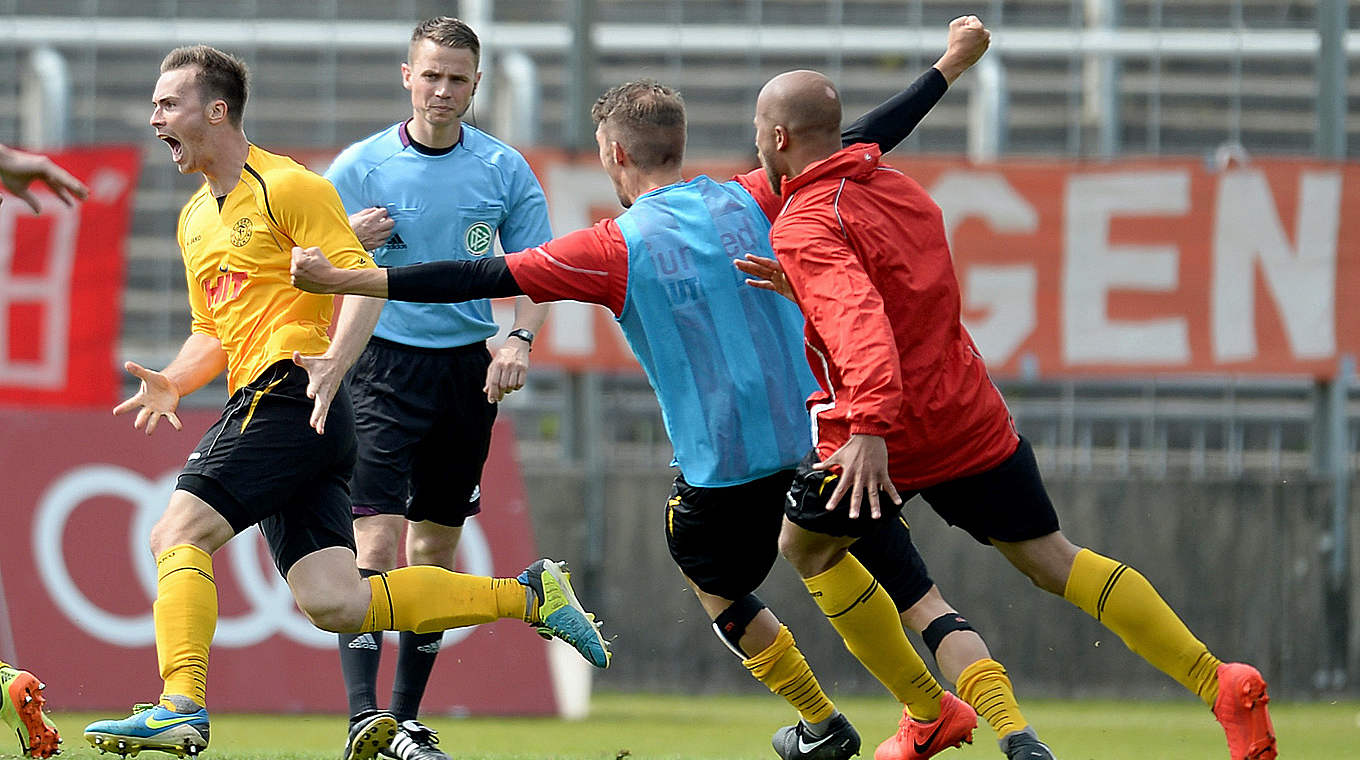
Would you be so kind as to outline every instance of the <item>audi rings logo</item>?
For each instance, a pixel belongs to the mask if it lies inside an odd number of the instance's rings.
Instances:
[[[40,577],[55,605],[82,631],[104,642],[130,648],[154,645],[154,627],[151,606],[156,594],[156,569],[146,543],[152,527],[163,511],[174,488],[177,472],[170,472],[155,481],[117,465],[94,464],[73,468],[54,481],[41,496],[34,518],[32,544]],[[219,617],[214,645],[234,648],[249,647],[279,634],[297,643],[318,648],[335,648],[335,635],[316,628],[298,611],[286,582],[277,574],[260,533],[254,529],[236,537],[214,556],[214,575],[220,584],[229,574],[251,609],[233,617]],[[123,499],[136,507],[125,539],[140,588],[129,589],[128,594],[142,593],[148,602],[146,612],[131,615],[110,612],[95,599],[89,598],[76,584],[69,571],[63,538],[70,517],[88,501],[102,497]],[[462,572],[491,576],[493,564],[489,544],[474,518],[465,523],[459,546],[458,562]],[[448,647],[467,637],[474,628],[468,627],[447,631],[442,644]]]

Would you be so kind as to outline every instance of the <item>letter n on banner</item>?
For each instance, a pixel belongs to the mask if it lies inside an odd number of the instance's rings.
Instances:
[[[35,216],[25,203],[9,196],[0,205],[0,404],[71,406],[102,406],[116,402],[117,381],[113,353],[120,329],[120,298],[124,276],[124,248],[130,216],[130,204],[140,169],[140,153],[133,147],[72,149],[52,156],[53,160],[83,181],[92,190],[88,200],[68,207],[39,182],[30,187],[43,205],[42,213]]]

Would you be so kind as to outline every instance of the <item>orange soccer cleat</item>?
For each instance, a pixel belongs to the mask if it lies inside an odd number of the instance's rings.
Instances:
[[[44,712],[45,699],[41,692],[46,686],[30,673],[0,663],[0,717],[17,736],[21,753],[32,758],[49,758],[58,752],[60,740],[57,729],[47,718]]]
[[[1267,708],[1268,698],[1266,683],[1256,667],[1243,663],[1224,663],[1217,668],[1219,690],[1212,712],[1226,731],[1231,760],[1274,760],[1277,756],[1277,743]]]
[[[972,743],[972,735],[977,723],[977,715],[972,707],[946,690],[941,697],[941,714],[934,721],[922,722],[912,718],[904,711],[897,733],[880,744],[874,754],[874,760],[925,760],[948,748],[957,747],[964,743]]]

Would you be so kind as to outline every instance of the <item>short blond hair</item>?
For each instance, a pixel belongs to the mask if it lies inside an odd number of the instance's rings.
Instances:
[[[197,69],[195,81],[204,102],[220,98],[227,104],[229,121],[237,127],[241,126],[249,88],[249,74],[247,66],[240,58],[206,45],[196,45],[176,48],[166,55],[160,66],[161,73],[192,67]]]
[[[679,92],[652,79],[642,79],[625,83],[612,88],[599,97],[590,111],[595,125],[607,124],[639,168],[646,170],[680,164],[683,160],[686,137],[686,118],[684,101]]]
[[[457,18],[446,16],[438,16],[423,21],[416,26],[411,35],[408,59],[413,55],[415,47],[420,41],[428,39],[443,47],[455,49],[467,49],[472,53],[475,59],[480,60],[480,42],[478,37],[469,25]]]

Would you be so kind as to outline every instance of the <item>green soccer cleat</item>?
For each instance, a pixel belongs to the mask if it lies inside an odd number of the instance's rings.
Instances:
[[[60,739],[57,729],[46,716],[44,711],[45,699],[41,692],[46,686],[30,673],[0,663],[0,717],[17,736],[21,755],[36,758],[48,758],[59,752]]]
[[[196,757],[209,744],[209,717],[206,708],[200,707],[185,697],[168,697],[178,710],[171,710],[159,704],[139,704],[134,706],[132,715],[125,719],[96,721],[85,728],[84,735],[91,745],[102,752],[113,752],[125,757],[129,755],[135,756],[148,749],[173,754],[179,757]]]
[[[535,561],[518,576],[517,580],[532,589],[539,602],[539,617],[541,622],[535,626],[541,636],[559,638],[575,647],[585,659],[598,668],[607,668],[612,654],[600,630],[602,624],[596,621],[593,614],[586,612],[575,595],[565,563],[558,563],[546,558]]]

